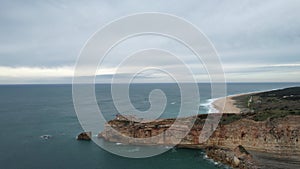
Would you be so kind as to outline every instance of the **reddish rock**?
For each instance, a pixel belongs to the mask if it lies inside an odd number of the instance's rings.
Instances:
[[[197,145],[197,147],[218,146],[233,149],[240,145],[242,145],[248,150],[269,152],[270,153],[275,153],[291,155],[295,156],[300,155],[300,143],[299,139],[300,133],[300,116],[295,115],[291,115],[281,118],[263,121],[256,121],[248,119],[241,119],[228,124],[218,126],[217,128],[208,140],[204,144],[199,144],[198,140],[205,118],[201,117],[205,115],[199,115],[197,118],[197,125],[193,126],[191,130],[182,140],[180,144],[188,146]],[[135,138],[148,138],[143,140],[142,144],[161,144],[168,145],[172,144],[172,139],[174,140],[173,136],[166,132],[174,122],[172,119],[156,120],[145,123],[135,122],[130,123],[128,120],[119,120],[115,119],[108,122],[105,127],[105,130],[98,135],[111,142],[134,143],[133,139],[127,139],[124,135]],[[185,133],[179,129],[186,126],[182,125],[175,132],[179,138]]]

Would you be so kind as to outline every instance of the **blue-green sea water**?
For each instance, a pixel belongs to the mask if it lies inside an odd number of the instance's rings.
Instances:
[[[79,168],[96,169],[210,169],[219,168],[219,166],[203,158],[203,154],[200,150],[178,149],[173,149],[163,154],[153,157],[141,159],[132,159],[117,156],[103,150],[92,142],[80,141],[75,140],[76,135],[82,131],[74,110],[72,98],[72,85],[0,85],[0,168],[9,169],[49,169],[58,168],[75,169]],[[179,103],[180,103],[180,95],[177,85],[173,84],[133,84],[130,88],[130,97],[133,105],[140,110],[146,110],[149,108],[148,95],[152,89],[159,88],[165,92],[168,100],[166,109],[160,118],[176,117]],[[248,92],[258,91],[295,86],[300,86],[300,83],[229,83],[227,93],[229,95]],[[110,94],[110,84],[96,84],[96,93],[99,106],[102,112],[107,119],[113,119],[118,112],[114,106]],[[210,84],[199,84],[199,89],[203,106],[200,107],[199,113],[206,113],[209,109],[205,106],[210,98]],[[51,139],[44,139],[39,136],[44,135],[51,135]]]

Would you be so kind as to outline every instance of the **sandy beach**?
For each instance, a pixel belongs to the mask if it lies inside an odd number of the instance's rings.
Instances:
[[[216,100],[212,102],[212,105],[215,110],[214,109],[213,113],[230,113],[237,114],[241,113],[241,111],[235,104],[236,101],[231,98],[238,96],[245,95],[247,94],[237,94],[238,95],[234,95],[221,98],[217,99]],[[246,93],[248,94],[250,93]]]
[[[239,96],[247,95],[252,94],[254,94],[259,93],[264,91],[257,92],[259,91],[256,91],[254,92],[245,93],[233,95],[221,98],[216,99],[216,100],[211,103],[213,108],[216,109],[211,113],[228,113],[237,114],[241,113],[241,109],[239,108],[235,105],[236,101],[231,98],[233,98]]]

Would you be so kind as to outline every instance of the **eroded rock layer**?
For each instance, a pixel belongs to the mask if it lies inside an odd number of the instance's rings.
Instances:
[[[129,120],[125,117],[121,118],[119,117],[108,122],[104,131],[99,134],[99,137],[102,137],[107,140],[113,142],[120,142],[130,144],[155,144],[172,145],[175,138],[179,138],[177,139],[183,138],[180,143],[181,147],[203,148],[209,146],[214,146],[230,148],[234,148],[242,144],[247,150],[263,151],[273,153],[300,155],[300,144],[299,139],[300,123],[300,116],[294,115],[289,115],[282,118],[270,119],[263,121],[256,121],[245,118],[238,120],[228,124],[220,124],[207,141],[203,143],[199,143],[199,136],[206,118],[206,115],[198,115],[193,126],[186,136],[182,136],[188,127],[184,122],[191,120],[194,117],[183,119],[181,125],[177,125],[173,130],[178,129],[171,134],[167,131],[174,122],[174,119],[169,119],[157,120],[143,123]],[[133,138],[148,138],[136,140]]]

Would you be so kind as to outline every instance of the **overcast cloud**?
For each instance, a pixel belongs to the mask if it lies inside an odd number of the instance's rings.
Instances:
[[[300,68],[300,0],[269,0],[262,1],[256,0],[242,1],[238,0],[174,1],[148,1],[144,0],[128,1],[116,1],[112,0],[102,1],[57,1],[53,0],[45,1],[23,1],[0,1],[0,84],[13,83],[71,83],[73,68],[80,50],[91,35],[103,26],[111,21],[123,16],[139,12],[161,12],[173,14],[188,20],[204,32],[216,47],[223,65],[227,81],[232,82],[299,82]],[[115,67],[127,56],[138,50],[149,48],[160,48],[171,51],[179,56],[191,69],[199,82],[208,80],[205,70],[202,64],[195,61],[194,55],[179,44],[170,39],[152,36],[146,36],[130,39],[117,46],[107,57],[97,73],[97,82],[107,82],[115,72]],[[140,81],[150,81],[165,82],[165,76],[158,73],[145,72],[139,76]],[[179,65],[173,65],[171,61],[166,61],[166,66],[172,67],[175,73]],[[124,76],[131,71],[123,72]]]

